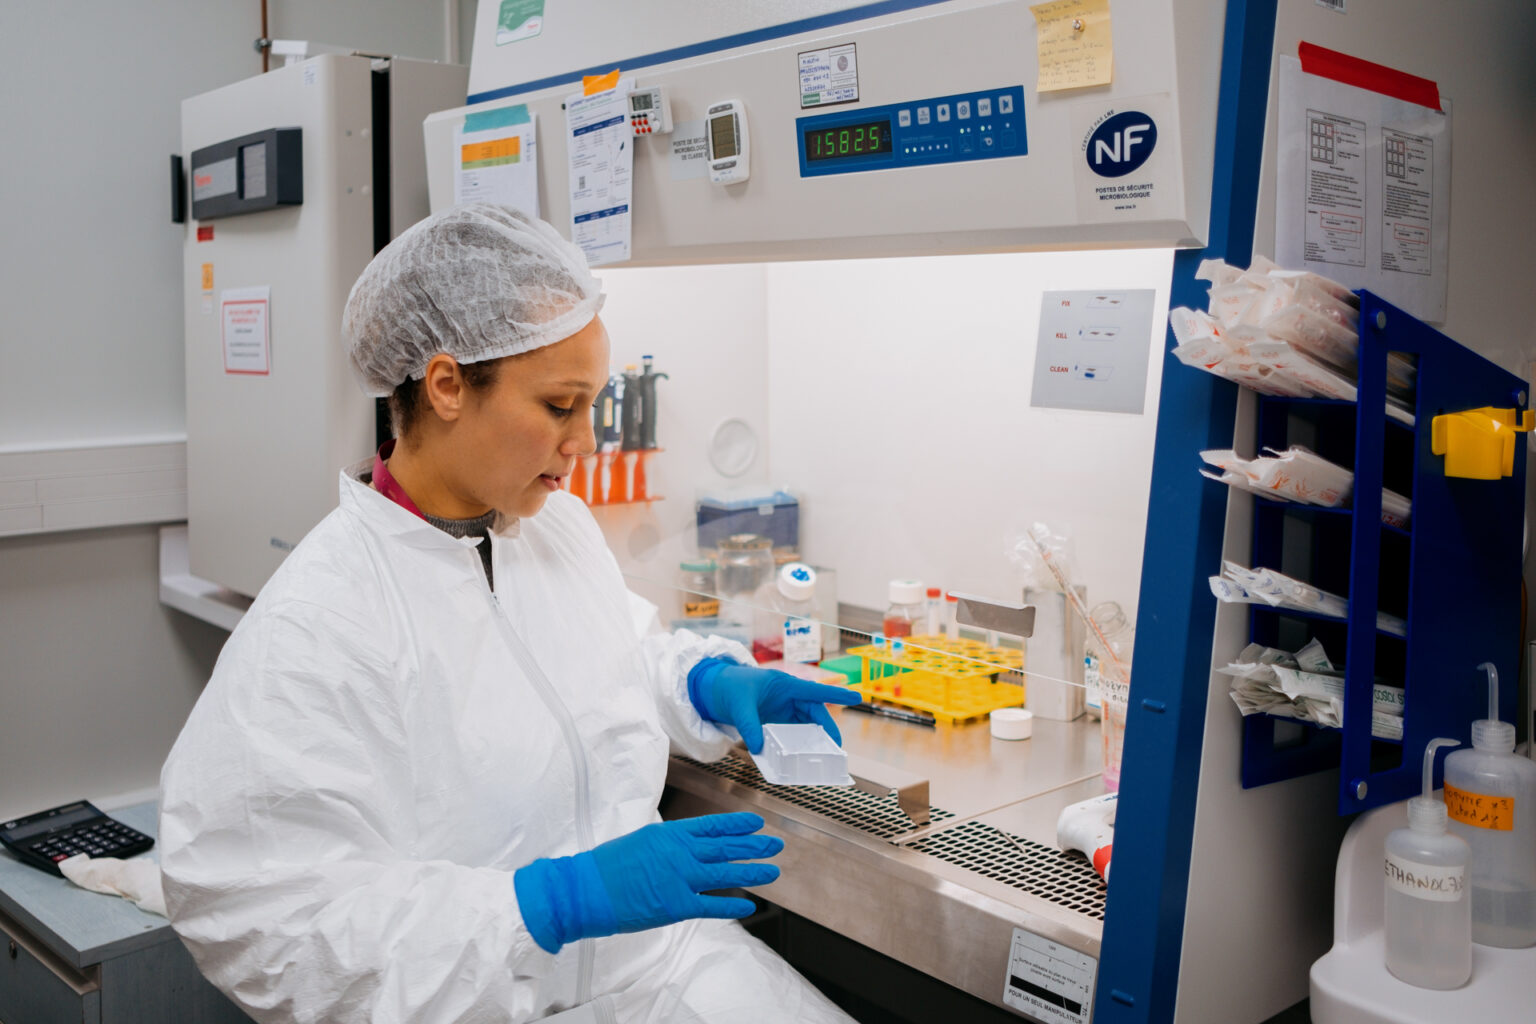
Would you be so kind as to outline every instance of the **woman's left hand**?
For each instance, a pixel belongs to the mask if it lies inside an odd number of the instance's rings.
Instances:
[[[690,699],[705,719],[735,727],[751,753],[760,753],[763,745],[763,725],[767,723],[812,723],[820,725],[836,743],[841,744],[840,732],[827,709],[826,704],[854,705],[862,702],[859,692],[842,687],[808,682],[784,672],[745,665],[724,659],[712,658],[701,661],[690,671],[688,679]]]

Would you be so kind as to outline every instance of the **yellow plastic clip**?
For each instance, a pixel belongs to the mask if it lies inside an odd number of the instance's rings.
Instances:
[[[1516,433],[1530,432],[1536,425],[1536,411],[1486,407],[1433,417],[1431,442],[1433,454],[1445,456],[1445,476],[1494,481],[1513,474]]]

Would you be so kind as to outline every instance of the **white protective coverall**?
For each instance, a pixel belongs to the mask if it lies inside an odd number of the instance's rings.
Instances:
[[[492,537],[495,595],[489,589],[473,540],[456,540],[360,482],[364,462],[343,473],[340,504],[288,557],[236,629],[163,770],[159,845],[170,919],[205,975],[259,1022],[518,1022],[570,1011],[560,1020],[639,1022],[849,1021],[784,962],[734,922],[696,920],[627,935],[577,941],[551,956],[537,946],[521,921],[512,872],[536,858],[572,854],[657,821],[670,739],[682,753],[705,760],[721,757],[731,741],[698,714],[687,697],[686,670],[706,655],[747,656],[722,639],[659,632],[654,607],[630,593],[587,508],[570,494],[554,493],[536,518],[500,522]]]

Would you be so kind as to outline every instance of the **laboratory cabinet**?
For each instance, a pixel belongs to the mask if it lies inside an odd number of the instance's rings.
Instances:
[[[64,879],[45,874],[0,851],[0,1010],[0,1024],[245,1024],[249,1018],[201,976],[190,955],[164,918],[141,911],[130,902],[77,888]],[[156,834],[156,806],[151,802],[112,812],[116,818],[146,834]]]

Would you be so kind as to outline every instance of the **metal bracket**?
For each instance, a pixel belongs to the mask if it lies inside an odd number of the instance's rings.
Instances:
[[[958,599],[957,620],[961,625],[1027,638],[1032,637],[1035,621],[1035,606],[1021,602],[1005,602],[983,597],[952,592],[952,596]]]
[[[850,753],[847,758],[847,767],[857,789],[875,796],[888,796],[894,791],[901,811],[918,826],[926,826],[930,820],[929,782],[924,778]]]

